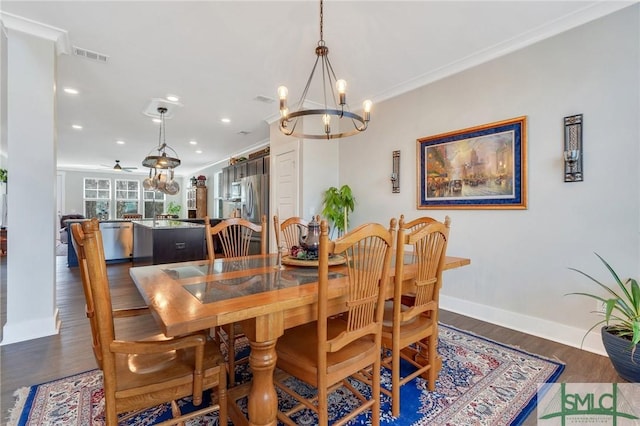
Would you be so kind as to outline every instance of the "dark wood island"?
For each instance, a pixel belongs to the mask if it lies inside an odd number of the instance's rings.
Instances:
[[[178,220],[142,220],[133,222],[133,262],[134,266],[169,263],[186,261],[201,260],[206,257],[206,245],[204,231],[204,224],[187,222]]]

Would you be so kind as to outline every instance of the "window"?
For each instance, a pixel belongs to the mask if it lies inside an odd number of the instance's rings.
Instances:
[[[139,195],[139,181],[135,180],[115,180],[115,189],[116,211],[116,218],[122,218],[123,214],[132,213],[138,213]]]
[[[153,218],[157,215],[163,213],[165,209],[165,204],[166,196],[164,193],[157,191],[148,191],[144,191],[144,218]]]
[[[83,189],[84,197],[84,216],[87,218],[97,218],[100,220],[104,220],[109,219],[111,191],[110,179],[84,178]]]

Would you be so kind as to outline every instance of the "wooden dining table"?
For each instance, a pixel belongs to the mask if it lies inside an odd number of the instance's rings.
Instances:
[[[277,253],[234,258],[196,261],[135,267],[130,268],[131,277],[165,335],[169,337],[205,330],[229,323],[240,322],[249,341],[251,349],[249,363],[253,377],[250,383],[229,389],[229,415],[234,424],[265,425],[275,425],[278,402],[273,380],[276,361],[275,344],[286,329],[316,320],[317,310],[317,266],[286,266],[282,269],[278,267]],[[347,287],[346,267],[339,265],[330,267],[329,285],[330,313],[339,313],[345,310],[344,298]],[[447,256],[444,270],[453,269],[469,264],[471,259]],[[248,417],[235,402],[246,396]],[[415,272],[411,267],[405,267],[405,280],[409,280]],[[387,298],[393,297],[393,285],[386,285]]]

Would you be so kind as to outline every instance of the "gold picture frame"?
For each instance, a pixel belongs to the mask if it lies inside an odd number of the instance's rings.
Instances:
[[[525,115],[515,118],[417,139],[417,209],[527,209],[527,119]]]

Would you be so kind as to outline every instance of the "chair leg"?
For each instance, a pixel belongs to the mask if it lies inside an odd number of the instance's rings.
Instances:
[[[436,365],[437,349],[437,333],[434,332],[429,338],[429,351],[428,356],[430,365],[429,370],[428,389],[431,391],[435,391],[435,383],[437,378],[438,370]]]
[[[228,377],[229,387],[234,387],[236,383],[235,380],[235,341],[235,328],[234,324],[229,324],[222,327],[227,335],[228,359],[228,364],[229,370]]]
[[[374,373],[373,376],[372,391],[372,395],[374,402],[372,408],[372,425],[377,426],[380,422],[380,410],[381,406],[380,401],[380,394],[381,380],[380,376],[381,366],[381,362],[379,358],[374,364],[373,369]],[[398,394],[398,403],[399,401],[399,392]]]
[[[221,366],[221,371],[219,377],[218,395],[219,411],[219,426],[226,426],[228,422],[228,416],[226,384],[227,380],[226,370],[224,366]]]
[[[328,426],[328,390],[325,386],[321,386],[318,390],[318,420],[319,418],[318,426]]]
[[[392,350],[392,415],[395,417],[399,416],[400,412],[400,367],[401,369],[400,360],[401,360],[400,353],[400,348],[398,347]]]

